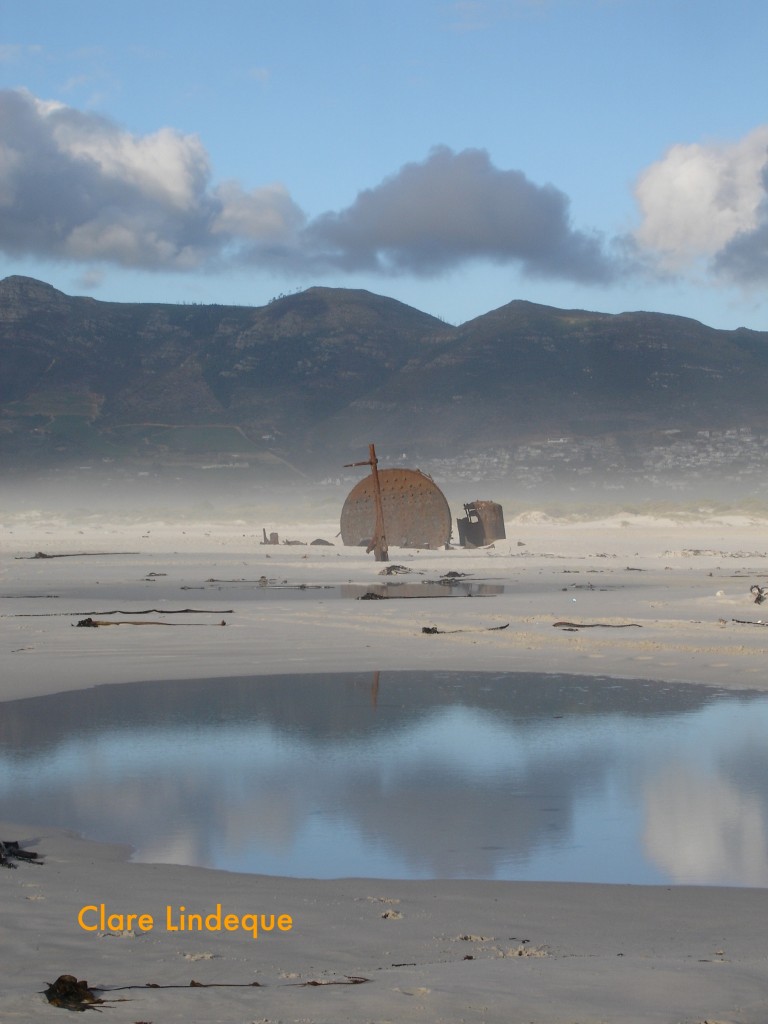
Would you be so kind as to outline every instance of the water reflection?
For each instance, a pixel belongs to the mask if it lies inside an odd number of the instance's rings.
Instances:
[[[458,877],[768,885],[768,778],[761,739],[768,723],[768,699],[692,686],[531,674],[388,673],[260,677],[115,686],[0,704],[0,816],[31,823],[65,825],[98,839],[130,842],[138,860],[206,865],[231,870],[307,876]]]

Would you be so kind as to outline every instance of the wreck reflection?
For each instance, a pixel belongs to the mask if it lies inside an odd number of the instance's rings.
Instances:
[[[6,703],[0,706],[0,816],[34,825],[62,825],[98,839],[131,843],[137,860],[205,865],[230,870],[312,877],[457,877],[626,882],[768,885],[768,777],[761,738],[768,723],[768,698],[687,685],[534,674],[383,672],[131,684]]]

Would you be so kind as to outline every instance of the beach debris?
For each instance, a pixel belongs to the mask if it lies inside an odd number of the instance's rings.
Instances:
[[[193,979],[187,985],[175,984],[162,985],[154,982],[149,982],[142,986],[134,985],[122,986],[119,988],[110,988],[109,991],[117,991],[123,989],[141,988],[164,989],[174,989],[194,987],[208,988],[217,987],[235,987],[239,988],[248,987],[263,987],[260,982],[256,981],[241,983],[201,983]]]
[[[105,556],[128,555],[139,555],[140,552],[131,551],[111,552],[85,552],[65,553],[49,554],[39,551],[32,556],[16,556],[16,560],[26,560],[47,559],[71,557]]]
[[[225,619],[216,624],[210,623],[174,623],[152,620],[121,620],[113,621],[98,619],[89,616],[72,625],[83,628],[94,628],[106,626],[135,625],[133,626],[161,626],[172,627],[209,626],[214,625],[223,626],[227,625]]]
[[[314,987],[334,985],[356,985],[369,982],[370,979],[360,976],[346,976],[342,979],[322,979],[318,980],[314,979],[299,983],[295,983],[297,987]]]
[[[322,538],[316,538],[310,542],[310,546],[334,546],[332,542]]]
[[[499,626],[445,630],[438,629],[436,626],[426,627],[422,627],[422,634],[434,635],[439,634],[470,633],[490,631],[498,631],[503,630],[509,627],[510,622]]]
[[[746,624],[758,626],[768,626],[768,622],[764,622],[761,620],[754,621],[750,620],[744,620],[733,618],[730,620],[735,623],[742,624]]]
[[[750,588],[750,592],[754,597],[754,604],[762,604],[768,595],[768,587],[762,587],[758,585],[752,585]]]
[[[85,980],[79,980],[73,975],[66,974],[59,976],[55,982],[49,983],[44,993],[51,1005],[69,1010],[82,1012],[88,1009],[96,1009],[95,1004],[103,1004],[104,1000],[98,997]]]
[[[448,593],[438,594],[427,594],[423,593],[419,594],[409,593],[393,593],[379,594],[370,590],[363,595],[356,597],[356,600],[378,600],[399,599],[408,600],[412,599],[417,600],[450,598],[454,596]],[[473,593],[468,593],[464,596],[473,597]],[[487,595],[477,595],[480,596],[489,596]],[[430,581],[421,581],[427,583]]]
[[[415,570],[406,566],[395,564],[389,564],[384,569],[380,570],[378,574],[388,576],[392,575],[407,574],[413,573]]]
[[[277,532],[271,532],[268,537],[265,529],[263,527],[263,539],[261,543],[263,545],[279,545],[279,537]]]
[[[162,609],[153,608],[144,610],[114,610],[83,612],[79,611],[40,613],[20,613],[7,617],[69,617],[77,615],[91,616],[120,614],[125,615],[142,615],[154,613],[161,614],[234,614],[232,609],[225,610],[195,609],[190,608],[184,609]]]
[[[560,588],[564,592],[571,590],[580,590],[605,592],[611,589],[616,589],[609,587],[599,587],[591,582],[584,583],[578,583],[570,584],[566,587]]]
[[[568,630],[576,630],[584,628],[628,628],[633,627],[642,628],[641,624],[635,623],[624,623],[620,624],[610,623],[581,623],[566,621],[558,621],[552,623],[553,627]]]
[[[14,841],[8,840],[4,841],[0,840],[0,866],[12,869],[16,869],[17,865],[14,861],[20,860],[26,862],[32,862],[40,866],[43,862],[38,860],[39,854],[35,852],[22,849],[18,841]]]
[[[495,947],[497,951],[497,955],[502,958],[525,957],[531,957],[536,958],[547,957],[551,955],[549,948],[546,945],[536,946],[521,944],[517,946],[505,949],[501,947]]]
[[[502,506],[495,502],[487,500],[476,500],[472,502],[464,504],[465,515],[464,519],[457,519],[457,524],[460,546],[468,548],[476,548],[485,546],[496,540],[506,539]]]

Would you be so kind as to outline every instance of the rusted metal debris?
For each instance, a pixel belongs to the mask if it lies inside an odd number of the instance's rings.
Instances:
[[[484,546],[496,540],[502,540],[506,538],[502,506],[495,502],[487,500],[476,500],[470,503],[464,504],[465,518],[457,520],[457,524],[460,546],[469,548]]]
[[[375,447],[372,442],[369,446],[369,459],[347,465],[347,467],[367,465],[371,466],[370,489],[375,517],[371,535],[366,548],[366,553],[373,551],[376,561],[385,562],[389,561],[381,486],[378,468],[378,459],[375,452]]]
[[[430,477],[418,470],[406,469],[385,469],[377,471],[387,544],[407,548],[440,548],[449,543],[451,532],[451,513],[445,496]],[[375,537],[377,526],[373,473],[356,484],[346,499],[341,514],[341,534],[343,543],[348,546],[369,546]]]

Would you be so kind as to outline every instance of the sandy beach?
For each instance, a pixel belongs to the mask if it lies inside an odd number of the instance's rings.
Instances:
[[[328,517],[272,527],[296,544],[262,545],[260,523],[214,515],[208,520],[70,518],[41,512],[5,514],[1,525],[0,632],[3,653],[2,702],[134,681],[297,673],[426,669],[562,673],[702,684],[735,691],[766,691],[767,634],[750,586],[765,585],[768,568],[768,523],[757,517],[733,514],[660,518],[637,514],[566,520],[528,511],[507,519],[507,539],[480,550],[390,551],[391,563],[407,570],[382,578],[382,567],[361,549],[340,547],[337,522]],[[1,822],[0,838],[20,840],[43,856],[43,866],[24,863],[2,874],[3,1020],[36,1021],[60,1014],[41,992],[62,973],[88,980],[112,1021],[333,1022],[437,1021],[460,1022],[760,1024],[768,1012],[768,889],[476,881],[282,878],[131,861],[129,850],[21,820]],[[400,598],[395,585],[420,586],[450,573],[489,589],[469,599]],[[184,929],[181,907],[211,923],[201,931]],[[85,617],[123,625],[91,629],[71,628]],[[387,583],[388,600],[353,600]],[[255,922],[285,920],[253,938]]]

